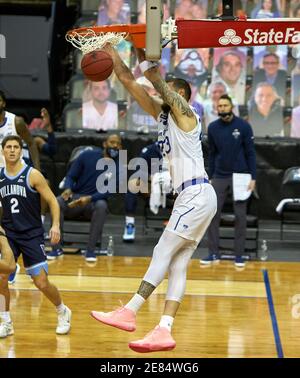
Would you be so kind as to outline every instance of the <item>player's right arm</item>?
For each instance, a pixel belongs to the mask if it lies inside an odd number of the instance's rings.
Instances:
[[[57,244],[60,239],[60,208],[57,200],[55,196],[48,185],[46,180],[42,174],[36,169],[32,169],[29,180],[30,182],[30,186],[40,193],[41,197],[46,201],[50,209],[51,216],[52,220],[52,225],[49,233],[52,244]]]
[[[146,91],[141,85],[137,83],[131,71],[121,59],[118,53],[110,44],[106,44],[103,50],[110,54],[112,58],[114,66],[114,71],[120,81],[125,87],[131,95],[138,103],[142,108],[143,110],[151,115],[152,115],[156,120],[161,111],[161,104],[150,96]]]
[[[16,267],[14,256],[10,246],[7,239],[4,231],[2,227],[0,225],[0,249],[1,253],[0,266],[0,273],[3,274],[10,274],[15,271]]]
[[[39,170],[40,170],[40,164],[39,153],[38,148],[25,122],[22,117],[20,117],[16,116],[15,121],[15,125],[17,133],[22,139],[23,140],[27,143],[30,154],[31,157],[35,168]]]

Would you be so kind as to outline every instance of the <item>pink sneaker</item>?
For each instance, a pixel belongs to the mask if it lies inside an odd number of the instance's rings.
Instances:
[[[129,343],[129,347],[136,352],[143,353],[159,351],[166,351],[174,349],[177,344],[166,327],[161,327],[158,325],[150,332],[143,339],[135,341]]]
[[[106,312],[100,312],[92,311],[91,316],[97,320],[103,323],[129,332],[132,332],[136,330],[136,315],[132,310],[128,309],[123,306],[119,308],[114,311],[105,313]]]

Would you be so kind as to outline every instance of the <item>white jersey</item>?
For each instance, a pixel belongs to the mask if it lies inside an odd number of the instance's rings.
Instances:
[[[178,127],[175,122],[170,113],[167,114],[163,112],[158,116],[158,140],[164,159],[167,159],[174,190],[178,188],[186,181],[194,179],[207,179],[208,177],[205,170],[204,163],[201,141],[202,134],[200,118],[192,107],[191,108],[197,119],[197,126],[190,132],[185,132]]]
[[[4,167],[5,165],[4,159],[2,151],[2,142],[5,137],[11,135],[18,135],[16,130],[15,123],[15,114],[5,111],[4,121],[0,127],[0,167]]]

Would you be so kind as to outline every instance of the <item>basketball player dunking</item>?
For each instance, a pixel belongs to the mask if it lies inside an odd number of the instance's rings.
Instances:
[[[60,238],[59,223],[59,207],[56,199],[45,179],[39,171],[23,163],[21,159],[22,147],[22,142],[19,136],[14,135],[5,137],[1,144],[6,168],[2,168],[0,172],[0,197],[3,209],[2,225],[16,261],[21,254],[27,274],[31,276],[36,287],[56,306],[58,315],[58,324],[56,330],[56,334],[67,334],[70,329],[71,311],[63,303],[57,288],[48,281],[48,266],[44,246],[43,229],[41,219],[41,196],[46,201],[50,209],[52,220],[52,226],[49,232],[52,244],[58,243]],[[14,333],[13,325],[11,319],[9,309],[10,297],[7,274],[0,274],[0,295],[5,296],[6,310],[0,313],[2,320],[0,327],[0,338],[4,338]]]
[[[115,311],[107,313],[93,311],[92,316],[101,322],[128,331],[134,331],[136,327],[136,313],[145,301],[162,281],[168,271],[168,284],[164,312],[159,324],[143,339],[129,343],[129,347],[138,352],[148,352],[174,349],[176,344],[171,334],[171,329],[173,321],[185,291],[187,266],[192,255],[205,232],[217,209],[217,202],[214,190],[208,181],[204,166],[201,144],[201,124],[198,116],[188,103],[191,92],[189,84],[181,79],[176,79],[167,84],[161,77],[157,66],[150,62],[145,61],[144,50],[137,50],[141,70],[151,82],[162,98],[163,104],[157,102],[154,98],[149,96],[143,87],[137,84],[131,72],[123,62],[115,49],[106,44],[105,50],[112,56],[114,64],[114,71],[119,79],[143,109],[159,121],[159,142],[164,158],[168,159],[173,185],[178,194],[172,213],[167,226],[154,249],[152,260],[137,292],[125,306]]]

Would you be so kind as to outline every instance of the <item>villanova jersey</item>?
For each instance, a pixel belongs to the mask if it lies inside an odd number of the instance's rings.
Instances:
[[[15,114],[5,111],[5,115],[3,124],[1,125],[0,126],[0,167],[4,167],[5,165],[4,159],[2,151],[2,147],[1,145],[3,140],[6,136],[13,135],[18,135],[16,131],[15,122]]]
[[[29,183],[29,176],[32,168],[27,165],[24,165],[16,176],[8,176],[5,168],[2,168],[0,172],[0,197],[3,209],[2,225],[6,232],[8,237],[13,238],[14,234],[25,239],[29,239],[43,234],[43,229],[41,219],[41,215],[40,194],[31,187]]]
[[[200,118],[192,107],[191,108],[197,118],[197,125],[192,131],[186,132],[180,129],[176,124],[171,114],[162,112],[158,118],[158,125],[159,131],[158,136],[158,140],[164,159],[167,159],[174,189],[178,188],[186,181],[196,178],[207,178],[207,176],[204,165],[201,141],[202,135]]]

